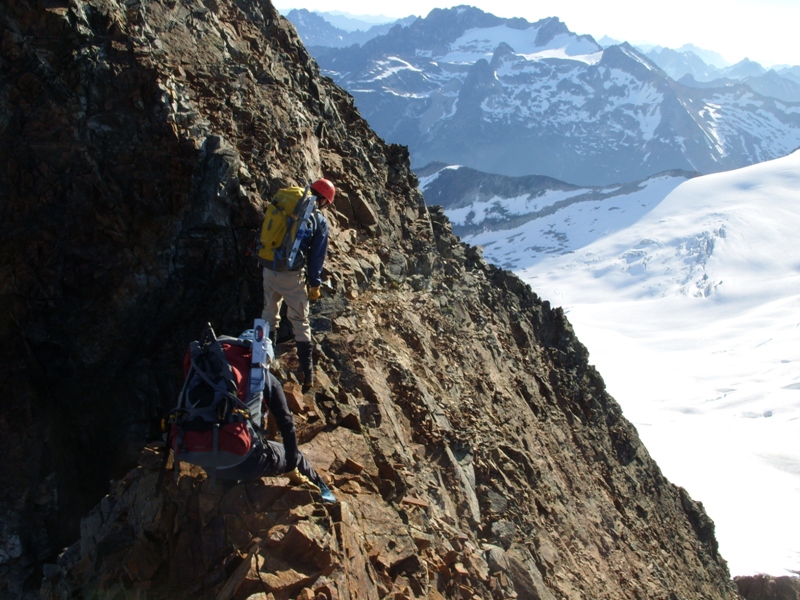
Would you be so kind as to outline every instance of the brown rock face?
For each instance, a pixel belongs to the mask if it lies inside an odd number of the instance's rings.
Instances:
[[[561,310],[553,309],[514,276],[485,264],[477,250],[460,245],[440,210],[425,208],[404,148],[385,145],[359,117],[350,97],[321,76],[292,29],[266,1],[162,0],[6,0],[0,10],[0,239],[0,387],[0,481],[0,596],[86,598],[455,598],[730,599],[738,597],[703,506],[666,481],[595,371]],[[187,468],[156,497],[159,462],[142,449],[178,393],[184,347],[210,320],[219,333],[239,333],[261,312],[261,273],[244,253],[260,223],[264,200],[280,187],[323,176],[337,184],[336,204],[328,213],[332,232],[323,298],[313,308],[318,382],[313,395],[294,396],[303,451],[329,480],[342,503],[330,509],[316,503],[315,493],[276,479],[211,490],[201,472]],[[280,368],[287,380],[293,354],[289,352]]]

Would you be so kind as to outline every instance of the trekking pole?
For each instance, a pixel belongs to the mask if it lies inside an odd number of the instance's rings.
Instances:
[[[310,184],[305,187],[303,196],[298,204],[298,209],[306,198],[309,198],[301,214],[296,217],[298,222],[298,229],[302,223],[310,219],[315,205],[316,199],[314,195],[310,193]],[[300,247],[301,239],[301,235],[296,235],[295,239],[289,252],[287,259],[287,265],[292,265]]]

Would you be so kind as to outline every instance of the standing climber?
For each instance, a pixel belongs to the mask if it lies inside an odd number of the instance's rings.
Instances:
[[[271,335],[276,336],[279,326],[281,305],[285,301],[287,308],[287,317],[291,324],[296,342],[297,354],[303,379],[303,392],[308,391],[314,383],[314,373],[312,355],[313,349],[309,316],[309,301],[320,298],[321,273],[327,252],[329,230],[327,220],[320,210],[333,203],[335,187],[328,179],[319,179],[305,188],[293,187],[280,189],[267,209],[261,232],[258,260],[263,267],[264,304],[262,318],[269,324]]]

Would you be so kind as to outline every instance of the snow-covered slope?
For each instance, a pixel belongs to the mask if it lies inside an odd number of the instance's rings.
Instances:
[[[600,201],[568,204],[551,214],[505,230],[511,219],[494,218],[491,200],[448,211],[454,222],[483,220],[488,230],[464,237],[464,241],[484,245],[487,260],[515,269],[542,297],[564,308],[605,381],[666,475],[703,503],[716,524],[721,553],[727,559],[733,576],[765,572],[778,575],[800,570],[800,392],[800,151],[789,156],[734,171],[685,180],[679,177],[659,177],[639,185],[639,190]],[[504,203],[509,214],[529,210],[526,197],[513,197]]]
[[[687,174],[663,174],[641,182],[603,187],[554,186],[532,193],[528,190],[513,194],[488,194],[467,204],[446,208],[455,232],[472,245],[484,246],[487,259],[501,267],[518,272],[533,267],[547,258],[573,252],[613,233],[631,226],[652,209],[672,190],[689,178]],[[460,166],[450,168],[420,179],[420,187],[426,192],[433,189],[438,180],[446,175],[448,170],[461,170]]]

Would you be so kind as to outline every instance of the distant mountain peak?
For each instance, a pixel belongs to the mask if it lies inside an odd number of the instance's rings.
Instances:
[[[536,45],[545,46],[558,35],[571,33],[565,24],[556,17],[550,17],[537,22],[538,28],[538,32],[536,38]]]
[[[364,44],[375,37],[385,34],[397,25],[406,26],[415,21],[417,17],[411,16],[386,23],[375,24],[354,19],[341,17],[337,18],[329,13],[322,13],[305,9],[293,9],[286,14],[286,18],[294,25],[305,45],[309,47],[317,47],[340,48]]]
[[[356,49],[348,48],[316,57],[324,70],[355,97],[359,110],[383,138],[409,147],[413,166],[439,161],[512,176],[539,174],[586,185],[633,181],[674,168],[708,173],[735,168],[784,154],[800,145],[800,122],[790,108],[758,102],[752,91],[758,85],[763,92],[791,99],[794,86],[772,81],[710,87],[679,85],[676,80],[689,73],[697,80],[711,81],[721,75],[690,51],[660,50],[644,54],[626,42],[603,49],[591,36],[576,35],[557,16],[530,23],[523,19],[504,19],[471,6],[437,9],[405,28],[396,28]],[[741,63],[734,72],[722,74],[739,81],[763,75],[756,63]],[[766,110],[773,115],[766,120],[756,115]]]
[[[676,50],[680,52],[690,52],[702,59],[707,64],[720,68],[724,68],[732,64],[724,58],[719,53],[702,48],[692,44],[685,44]]]

